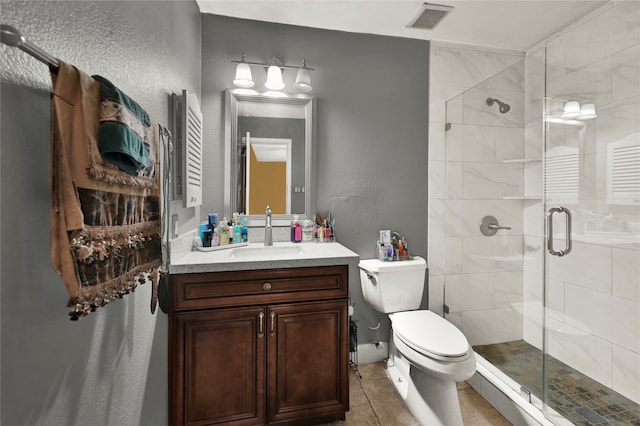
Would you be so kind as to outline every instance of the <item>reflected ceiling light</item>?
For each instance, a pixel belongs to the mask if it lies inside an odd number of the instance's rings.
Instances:
[[[565,103],[563,110],[562,117],[565,118],[576,118],[581,115],[580,114],[580,103],[577,101],[569,101]]]
[[[276,58],[274,56],[269,63],[269,66],[267,72],[267,79],[264,86],[271,90],[282,90],[285,86],[282,76],[282,71],[280,67]]]
[[[584,127],[585,125],[584,121],[592,120],[598,117],[596,111],[596,105],[593,103],[588,103],[582,104],[578,101],[568,101],[560,99],[547,98],[546,100],[549,113],[546,114],[544,120],[547,122],[574,125]],[[562,106],[562,110],[558,111],[560,106]]]
[[[579,120],[589,120],[597,118],[596,109],[595,104],[591,103],[587,104],[583,104],[580,109],[580,115],[576,118]]]
[[[234,85],[243,88],[249,88],[254,86],[254,83],[251,72],[251,67],[259,67],[267,69],[267,77],[265,85],[269,90],[276,91],[282,90],[285,86],[283,79],[283,74],[284,70],[291,69],[298,71],[294,86],[297,91],[304,92],[308,92],[312,90],[310,73],[313,69],[306,66],[306,60],[303,59],[302,66],[291,66],[282,64],[278,59],[274,57],[268,63],[251,62],[247,61],[243,51],[242,60],[231,62],[237,64],[236,71],[236,75],[233,81]]]
[[[298,69],[296,80],[294,86],[303,92],[308,92],[312,90],[310,75],[310,71],[306,64],[306,59],[303,58],[302,67]]]
[[[245,53],[243,52],[242,56],[242,60],[238,62],[236,69],[235,78],[233,82],[237,86],[243,88],[250,88],[254,86],[254,82],[252,76],[251,69],[249,65],[246,61]]]

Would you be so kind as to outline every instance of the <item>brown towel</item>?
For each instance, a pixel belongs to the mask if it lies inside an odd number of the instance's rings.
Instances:
[[[150,127],[151,141],[151,161],[153,165],[136,176],[132,176],[103,160],[98,149],[97,138],[101,107],[99,82],[72,66],[61,61],[57,74],[51,74],[53,84],[51,146],[51,263],[64,282],[70,297],[71,318],[75,320],[101,306],[134,290],[138,282],[145,283],[145,274],[154,272],[161,262],[158,126],[153,120]]]

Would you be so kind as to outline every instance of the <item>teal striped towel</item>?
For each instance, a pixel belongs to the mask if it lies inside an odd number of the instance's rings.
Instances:
[[[130,175],[136,176],[149,165],[150,157],[151,121],[146,111],[137,103],[106,79],[98,75],[91,76],[100,83],[100,94],[101,104],[100,121],[98,133],[98,147],[102,158],[113,164]]]

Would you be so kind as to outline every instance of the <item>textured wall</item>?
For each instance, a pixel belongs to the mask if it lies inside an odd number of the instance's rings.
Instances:
[[[1,381],[1,424],[9,425],[167,425],[167,318],[162,312],[152,316],[149,311],[150,285],[140,286],[136,292],[77,322],[68,321],[66,288],[49,264],[49,102],[50,78],[46,66],[17,49],[0,45],[2,81],[1,102],[1,205]],[[2,0],[1,7],[2,22],[19,28],[25,37],[51,54],[77,66],[89,74],[100,74],[108,78],[141,104],[159,123],[169,124],[169,95],[185,89],[200,95],[200,14],[194,1],[64,2],[15,2]]]
[[[323,30],[207,15],[203,15],[202,89],[205,124],[205,181],[209,188],[205,194],[202,212],[223,210],[223,190],[224,156],[223,123],[224,89],[231,87],[235,69],[231,61],[240,59],[244,50],[249,61],[267,62],[274,55],[286,64],[298,64],[306,56],[308,66],[316,69],[311,74],[314,89],[311,94],[317,96],[317,187],[316,204],[319,212],[325,215],[330,211],[335,215],[338,241],[365,258],[373,257],[379,229],[393,229],[407,236],[412,253],[423,256],[427,254],[427,177],[428,81],[429,45],[427,41]],[[359,321],[359,342],[370,342],[374,335],[367,327],[383,322],[378,338],[388,339],[388,327],[385,319],[368,308],[362,300],[359,278],[350,283],[352,301],[356,304],[354,318]],[[256,89],[263,90],[265,75],[255,68]],[[285,83],[291,84],[295,78],[295,71],[284,72]]]

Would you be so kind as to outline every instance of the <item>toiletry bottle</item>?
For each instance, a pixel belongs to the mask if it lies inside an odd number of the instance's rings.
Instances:
[[[230,234],[229,229],[228,222],[226,217],[224,217],[222,222],[220,223],[219,232],[220,241],[220,245],[227,245],[229,244],[229,240]]]
[[[203,247],[211,247],[212,245],[212,230],[208,229],[210,230],[205,231],[204,236]]]
[[[296,227],[295,232],[294,239],[295,237],[295,242],[298,243],[302,241],[302,226],[299,222]]]
[[[233,242],[234,234],[234,230],[233,221],[229,220],[227,224],[227,226],[229,238],[228,237],[229,244],[232,244]]]
[[[302,241],[305,242],[309,242],[313,241],[313,225],[311,221],[307,219],[307,220],[304,221],[302,231]]]
[[[217,225],[217,214],[215,213],[209,213],[208,216],[208,221],[209,227],[210,229],[214,229]]]
[[[240,225],[239,220],[235,223],[234,227],[233,240],[234,245],[235,244],[240,243],[242,238],[241,235],[241,229]]]
[[[199,225],[199,230],[198,234],[202,244],[204,244],[205,238],[205,231],[206,233],[209,229],[209,227],[208,223],[203,223]]]
[[[299,222],[299,216],[294,214],[293,219],[291,225],[291,242],[297,243],[302,241],[302,228]]]
[[[218,231],[218,227],[214,227],[212,233],[213,231],[212,238],[212,246],[215,247],[220,245],[220,239]]]

